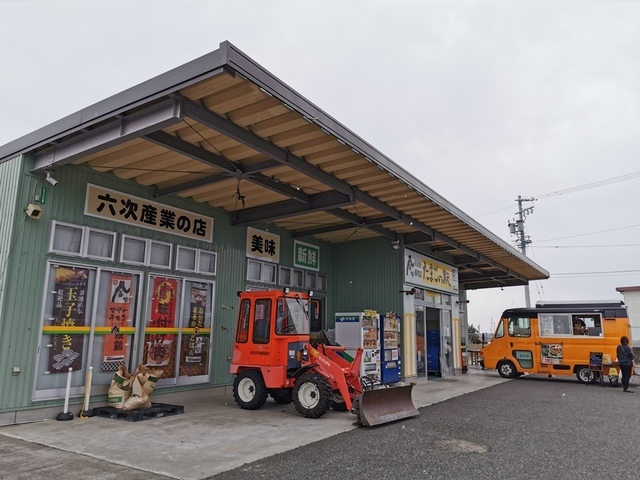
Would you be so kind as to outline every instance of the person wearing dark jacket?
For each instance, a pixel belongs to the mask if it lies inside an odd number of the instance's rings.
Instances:
[[[628,345],[629,341],[626,336],[621,336],[620,343],[617,348],[617,354],[618,362],[622,375],[622,379],[623,391],[629,393],[635,393],[629,389],[629,382],[631,375],[631,371],[634,364],[634,355],[630,346]]]

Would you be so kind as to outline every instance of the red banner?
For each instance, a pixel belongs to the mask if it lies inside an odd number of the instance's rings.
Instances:
[[[162,329],[175,327],[176,306],[178,289],[178,281],[175,279],[158,277],[154,278],[151,314],[147,328],[153,328]],[[171,355],[173,351],[174,335],[160,331],[161,332],[146,335],[147,353],[145,364],[151,367],[167,366],[172,359]]]
[[[53,308],[53,327],[85,327],[87,289],[89,272],[87,269],[68,267],[55,267],[55,296]],[[66,373],[70,367],[75,371],[82,369],[82,359],[84,334],[75,334],[52,334],[51,342],[52,346],[49,354],[48,369],[50,373]]]
[[[132,275],[112,274],[111,279],[110,297],[107,306],[105,326],[110,327],[112,333],[104,336],[102,371],[117,371],[121,365],[125,365],[125,335],[119,333],[121,327],[126,327],[130,316]]]

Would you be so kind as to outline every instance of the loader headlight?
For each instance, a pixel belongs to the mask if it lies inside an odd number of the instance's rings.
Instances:
[[[296,350],[296,360],[300,362],[309,360],[308,359],[308,353],[307,349]]]

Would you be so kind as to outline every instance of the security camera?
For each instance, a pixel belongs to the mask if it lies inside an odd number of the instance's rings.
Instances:
[[[29,204],[25,212],[29,218],[36,219],[36,220],[41,218],[43,212],[42,208],[38,205],[34,204]]]
[[[47,171],[46,174],[46,179],[52,186],[56,186],[59,182],[53,177],[50,171]]]

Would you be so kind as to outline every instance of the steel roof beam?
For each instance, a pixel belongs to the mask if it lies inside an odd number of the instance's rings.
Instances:
[[[379,224],[395,220],[389,216],[370,218],[362,218],[347,211],[342,209],[331,209],[326,212],[350,222],[353,226],[366,228],[386,237],[393,239],[398,239],[398,233],[380,226]]]
[[[182,121],[182,103],[175,99],[169,99],[127,116],[123,116],[113,121],[95,128],[54,146],[35,154],[34,172],[41,171],[49,167],[68,164],[74,160],[122,143],[127,141],[170,126]]]
[[[256,168],[244,168],[221,156],[165,132],[159,131],[148,134],[144,138],[151,142],[177,153],[219,169],[226,173],[220,174],[208,175],[202,178],[156,191],[153,195],[156,197],[185,190],[206,184],[206,179],[217,181],[235,177],[258,184],[292,199],[305,203],[310,203],[310,196],[302,191],[258,173],[258,169],[264,169],[273,166],[273,162],[263,162]]]
[[[266,222],[318,211],[323,211],[332,208],[350,205],[354,203],[353,197],[336,192],[326,192],[309,197],[310,201],[307,205],[294,200],[275,203],[266,206],[247,208],[233,213],[231,224],[235,226],[250,224],[256,222]]]
[[[390,216],[395,220],[399,220],[429,235],[433,235],[433,229],[406,215],[383,202],[353,187],[349,184],[296,156],[248,130],[185,98],[180,97],[184,105],[185,115],[212,129],[221,133],[259,152],[336,190],[345,194],[354,195],[356,199]]]

